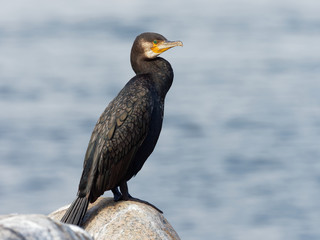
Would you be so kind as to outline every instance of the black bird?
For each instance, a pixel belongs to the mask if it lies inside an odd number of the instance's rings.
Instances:
[[[146,160],[153,151],[157,142],[162,127],[165,97],[173,82],[173,71],[169,62],[162,58],[158,57],[159,54],[175,46],[183,46],[182,41],[169,41],[161,35],[156,33],[147,32],[143,33],[136,37],[131,50],[131,64],[133,69],[136,74],[110,103],[100,117],[96,124],[89,142],[84,161],[83,170],[78,189],[77,198],[71,205],[61,220],[62,222],[80,225],[85,214],[89,203],[92,203],[107,190],[112,190],[115,201],[124,200],[134,200],[149,203],[132,197],[128,192],[127,182],[139,172]],[[120,187],[121,194],[117,188]]]

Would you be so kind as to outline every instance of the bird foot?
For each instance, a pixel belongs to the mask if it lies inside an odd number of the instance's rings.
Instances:
[[[162,211],[158,208],[152,204],[144,200],[143,200],[136,198],[133,197],[129,195],[129,199],[128,200],[142,203],[146,204],[152,207],[158,211],[159,213],[163,214],[163,211]]]
[[[115,196],[114,194],[114,200],[115,202],[122,201],[129,201],[127,200],[138,202],[149,205],[150,206],[157,210],[159,213],[163,214],[163,211],[162,211],[158,208],[152,204],[148,202],[147,201],[132,197],[129,193],[129,196],[127,197],[123,197],[123,195],[119,194],[121,195],[116,194]]]
[[[152,204],[146,201],[136,198],[133,197],[129,194],[127,184],[126,182],[125,182],[120,185],[121,194],[120,192],[118,188],[118,187],[113,188],[112,191],[114,195],[114,201],[117,202],[121,200],[127,201],[128,200],[134,201],[149,205],[150,206],[157,210],[159,213],[163,214],[163,212],[155,206]]]

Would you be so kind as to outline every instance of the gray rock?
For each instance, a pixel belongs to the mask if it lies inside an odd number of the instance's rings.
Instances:
[[[141,240],[146,239],[153,239],[176,240],[180,239],[178,235],[168,221],[164,217],[163,215],[153,208],[148,205],[142,203],[130,201],[120,201],[115,203],[112,198],[100,198],[94,203],[89,205],[89,207],[83,223],[83,228],[94,237],[95,240],[110,239],[120,239],[124,240],[129,239],[137,239]],[[56,220],[60,220],[64,214],[68,206],[66,206],[50,214],[49,217]]]
[[[53,220],[46,216],[42,215],[20,215],[15,214],[11,215],[6,215],[0,216],[0,239],[3,240],[94,240],[91,236],[82,229],[76,226],[64,224]]]

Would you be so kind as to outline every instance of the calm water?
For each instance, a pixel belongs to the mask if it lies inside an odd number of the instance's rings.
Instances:
[[[156,2],[144,0],[111,3],[98,1],[59,1],[44,2],[39,0],[21,1],[1,4],[0,13],[0,213],[48,213],[72,201],[76,193],[84,155],[94,124],[107,104],[133,75],[129,62],[129,52],[135,36],[144,31],[159,32],[171,40],[182,40],[185,47],[172,49],[162,55],[171,62],[175,72],[175,80],[166,100],[165,121],[158,145],[138,176],[128,183],[132,195],[148,200],[158,206],[183,239],[264,240],[292,239],[299,240],[320,239],[320,93],[320,2],[315,0],[303,1],[260,0],[256,1],[169,1]],[[109,191],[104,196],[112,196]]]

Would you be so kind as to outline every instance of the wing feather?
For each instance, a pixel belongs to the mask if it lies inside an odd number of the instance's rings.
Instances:
[[[147,88],[142,85],[135,85],[131,89],[130,85],[125,87],[113,101],[107,107],[100,117],[93,131],[85,157],[84,168],[80,182],[78,195],[86,195],[90,194],[90,201],[93,202],[106,191],[118,186],[124,179],[131,161],[146,137],[148,133],[153,107],[153,101],[152,92]]]

